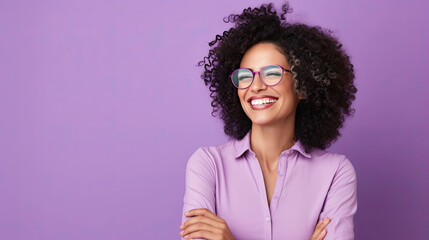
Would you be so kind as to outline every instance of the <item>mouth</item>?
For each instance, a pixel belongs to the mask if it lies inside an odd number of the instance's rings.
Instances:
[[[270,96],[263,96],[259,97],[250,97],[248,101],[252,108],[253,109],[264,109],[269,107],[274,104],[277,100],[279,98],[277,98]]]

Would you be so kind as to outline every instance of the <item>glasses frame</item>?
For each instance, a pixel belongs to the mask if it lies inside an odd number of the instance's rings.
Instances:
[[[274,64],[272,65],[268,65],[261,68],[260,71],[253,71],[252,69],[248,68],[240,68],[233,71],[230,75],[230,79],[232,83],[236,88],[240,89],[244,89],[248,88],[252,85],[256,74],[258,73],[261,81],[264,85],[269,86],[274,86],[278,84],[279,84],[283,77],[283,71],[285,71],[291,73],[292,73],[292,71],[288,69],[286,69],[279,65]],[[261,78],[260,72],[264,70],[266,67],[270,67],[271,66],[275,66],[279,67],[283,70],[282,73],[280,80],[275,84],[270,85],[265,83],[263,79],[264,78]],[[236,86],[233,80],[233,76],[236,71],[243,70],[243,69],[248,70],[253,73],[251,74],[253,75],[251,83],[247,87],[243,88]]]

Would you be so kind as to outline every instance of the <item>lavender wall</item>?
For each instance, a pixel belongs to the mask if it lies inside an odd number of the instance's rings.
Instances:
[[[207,43],[218,33],[231,26],[222,22],[223,17],[246,7],[259,5],[262,1],[228,0],[205,2],[196,0],[132,1],[28,1],[2,0],[0,4],[0,239],[41,239],[45,240],[88,239],[178,239],[187,159],[199,146],[220,144],[226,141],[220,121],[210,116],[210,101],[207,90],[199,78],[201,70],[195,65],[208,51]],[[358,212],[356,216],[356,239],[422,239],[429,235],[429,164],[427,160],[429,139],[428,84],[429,52],[428,3],[424,1],[353,1],[331,0],[327,1],[291,0],[294,12],[289,19],[331,28],[344,44],[356,68],[357,99],[355,103],[356,115],[347,122],[342,137],[330,150],[348,155],[358,173]]]

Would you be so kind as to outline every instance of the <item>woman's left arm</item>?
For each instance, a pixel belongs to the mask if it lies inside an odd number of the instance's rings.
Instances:
[[[326,227],[327,233],[325,240],[354,240],[354,216],[357,210],[357,178],[355,170],[351,162],[344,156],[339,162],[338,168],[333,179],[326,198],[323,209],[320,215],[320,219],[330,218],[331,220],[330,224]]]

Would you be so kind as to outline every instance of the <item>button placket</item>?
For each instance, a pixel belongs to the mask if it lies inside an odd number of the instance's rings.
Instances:
[[[278,174],[275,190],[273,196],[273,200],[270,207],[271,215],[276,211],[277,206],[279,203],[280,196],[283,190],[283,186],[286,170],[287,162],[286,164],[287,158],[287,154],[289,153],[288,151],[283,154],[280,155],[279,159],[277,172]]]
[[[279,190],[282,190],[278,188],[282,187],[278,184],[279,180],[281,180],[284,175],[284,171],[283,170],[284,166],[284,162],[282,158],[282,156],[280,156],[278,164],[277,172],[278,174],[278,179],[276,183],[276,187],[274,193],[273,198],[278,199],[279,197]]]
[[[279,159],[279,166],[278,165],[279,173],[278,171],[279,175],[279,176],[283,176],[284,174],[284,170],[283,172],[284,166],[284,159],[280,159],[282,160]],[[282,156],[279,157],[282,158]]]
[[[259,163],[258,164],[258,160],[256,156],[253,152],[250,153],[252,153],[251,157],[254,159],[251,159],[251,163],[253,166],[253,170],[255,170],[254,174],[259,176],[256,178],[258,179],[262,179],[262,181],[256,181],[257,186],[259,191],[263,197],[263,200],[265,204],[267,213],[265,220],[269,224],[271,220],[270,216],[271,216],[270,206],[269,208],[267,197],[266,199],[266,191],[263,178],[262,170]]]

